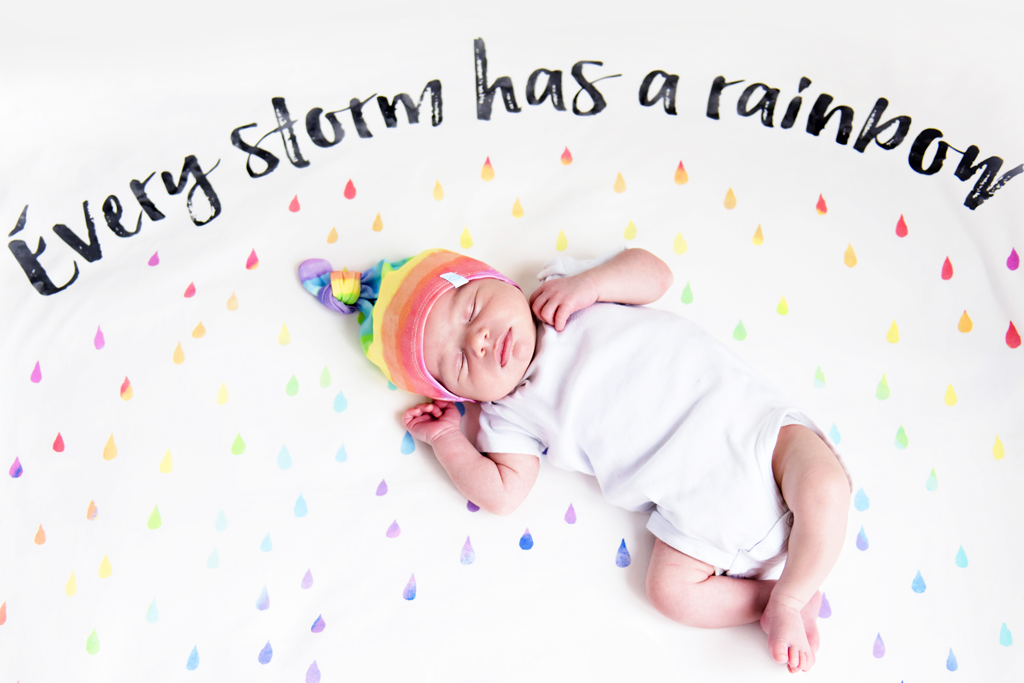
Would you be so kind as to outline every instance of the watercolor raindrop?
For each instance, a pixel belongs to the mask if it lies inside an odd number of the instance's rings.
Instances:
[[[902,450],[907,448],[909,444],[908,438],[903,426],[900,425],[896,434],[895,441],[896,447]]]
[[[401,530],[395,519],[388,528],[385,535],[389,538],[397,538],[401,534]]]
[[[209,556],[207,560],[207,567],[211,569],[215,569],[219,567],[220,560],[218,551],[215,549]]]
[[[468,231],[468,227],[464,227],[464,229],[460,237],[460,244],[461,248],[466,249],[470,249],[473,245],[473,241],[470,232]]]
[[[860,529],[856,538],[856,546],[859,550],[864,551],[868,550],[869,544],[863,526]]]
[[[222,531],[226,530],[228,522],[225,514],[224,510],[220,510],[216,518],[215,523],[215,529],[222,532]]]
[[[407,584],[403,590],[402,597],[406,600],[410,601],[416,598],[416,585],[415,578],[414,574],[412,574]]]
[[[1018,348],[1021,344],[1021,338],[1013,322],[1011,321],[1005,337],[1005,341],[1008,347],[1012,349]]]
[[[293,373],[290,379],[286,385],[285,389],[288,396],[294,396],[298,393],[299,385],[297,379]]]
[[[764,240],[762,229],[760,225],[758,225],[752,239],[752,243],[756,246],[759,246],[763,244]]]
[[[193,338],[201,338],[206,335],[206,330],[201,320],[193,330],[191,334]]]
[[[294,515],[297,517],[305,517],[308,513],[308,508],[307,503],[302,494],[301,493],[294,506]]]
[[[887,382],[885,373],[884,373],[876,388],[876,398],[880,400],[887,400],[890,396],[890,390]]]
[[[825,215],[827,212],[827,206],[823,197],[820,193],[818,200],[816,204],[816,210],[819,215]]]
[[[946,663],[947,670],[951,671],[956,671],[958,667],[958,664],[955,656],[951,648],[950,648]]]
[[[844,253],[844,262],[847,267],[852,268],[857,265],[857,258],[854,250],[852,246],[852,243],[848,243],[848,247]]]
[[[86,513],[87,520],[91,521],[96,519],[98,515],[98,509],[94,502],[95,501],[91,501],[87,509],[87,515]]]
[[[384,228],[382,220],[380,213],[378,212],[376,215],[371,227],[373,231],[377,232],[381,232]]]
[[[308,568],[300,584],[300,588],[304,589],[309,589],[313,584],[313,577],[310,570]]]
[[[880,635],[879,633],[874,641],[872,653],[875,658],[880,658],[884,656],[885,652],[885,647]]]
[[[112,566],[108,558],[105,554],[98,571],[98,575],[101,579],[110,577],[112,573]]]
[[[955,560],[956,567],[965,568],[968,566],[968,560],[965,552],[962,546],[960,546],[956,555]]]
[[[966,333],[970,332],[973,328],[973,323],[971,319],[968,315],[965,309],[958,323],[958,330],[962,333]]]
[[[1006,262],[1007,268],[1012,271],[1016,271],[1020,265],[1020,261],[1019,256],[1015,249],[1016,248],[1012,248],[1009,256]]]
[[[10,477],[15,478],[20,478],[23,473],[23,468],[21,464],[18,456],[16,456],[9,470]]]
[[[291,201],[289,205],[289,211],[294,213],[300,211],[300,204],[296,194]]]
[[[333,407],[334,411],[338,413],[342,412],[348,408],[348,402],[342,390],[335,396],[333,403]]]
[[[492,163],[490,162],[489,155],[485,160],[481,170],[481,179],[485,181],[493,180],[495,174]]]
[[[733,336],[736,340],[740,341],[744,340],[747,336],[746,330],[741,319],[735,328],[734,328],[732,337]]]
[[[283,346],[290,343],[291,339],[286,323],[283,323],[281,330],[277,339],[278,343]]]
[[[158,507],[155,505],[152,512],[147,521],[147,525],[149,529],[154,530],[160,527],[162,523],[161,517],[159,513]]]
[[[908,236],[908,229],[903,215],[901,214],[897,224],[895,231],[897,236],[902,238]]]
[[[895,320],[894,319],[886,335],[886,339],[889,343],[894,344],[899,343],[899,331]]]
[[[146,621],[150,623],[155,623],[159,618],[159,613],[156,602],[156,599],[154,598],[151,603],[147,610],[146,615]]]
[[[41,362],[37,361],[31,374],[30,377],[31,382],[36,383],[40,383],[42,378],[40,363]]]
[[[321,673],[315,660],[314,660],[306,672],[305,683],[320,683],[321,679]]]
[[[196,289],[194,283],[190,282],[190,283],[184,292],[184,298],[191,298],[196,294]]]
[[[817,366],[814,377],[813,383],[816,388],[823,388],[826,383],[824,374],[820,366]]]
[[[522,206],[518,197],[517,197],[512,209],[512,216],[516,218],[520,218],[524,215],[524,211]]]
[[[841,441],[841,435],[836,425],[833,423],[829,432],[828,435],[834,444],[838,445]]]
[[[415,449],[415,443],[410,433],[407,430],[404,435],[402,440],[400,449],[401,453],[406,454],[411,454]]]
[[[126,376],[120,388],[120,396],[122,400],[126,401],[130,400],[133,396],[133,391],[129,380]]]
[[[54,441],[52,447],[54,451],[59,453],[64,451],[65,445],[62,437],[59,431]]]
[[[269,608],[270,604],[268,592],[266,586],[264,586],[255,604],[256,608],[261,611],[265,611]]]
[[[571,153],[566,146],[563,152],[560,157],[560,161],[562,165],[569,165],[573,162],[573,158]]]
[[[787,302],[785,296],[782,296],[777,306],[776,310],[779,315],[787,315],[789,311],[788,303]]]
[[[682,237],[681,233],[677,233],[673,241],[673,250],[676,255],[681,255],[687,252],[688,246],[686,240]]]
[[[231,295],[227,301],[226,306],[227,310],[232,311],[236,311],[238,308],[238,300],[236,295],[233,291]]]
[[[681,297],[681,302],[684,304],[689,304],[693,302],[693,295],[690,284],[688,281],[682,292]]]
[[[269,639],[266,644],[259,653],[258,658],[259,663],[263,664],[267,664],[272,660],[273,652]]]
[[[338,449],[335,455],[335,461],[340,463],[341,462],[345,462],[347,459],[347,453],[344,444]]]
[[[169,448],[165,453],[164,457],[161,460],[158,468],[160,472],[164,474],[168,474],[172,472],[173,466],[173,460]]]
[[[624,568],[629,566],[631,562],[631,558],[625,543],[625,539],[622,539],[615,556],[615,563],[617,567]]]
[[[222,383],[218,391],[216,400],[218,405],[222,405],[226,404],[229,398],[229,394],[225,383]]]
[[[996,460],[1001,460],[1005,455],[1005,449],[998,435],[997,434],[994,445],[992,450],[993,456]]]
[[[105,338],[101,329],[98,325],[96,333],[94,337],[94,346],[96,350],[101,350],[105,345]]]
[[[282,470],[288,470],[292,465],[292,460],[286,445],[283,445],[277,457],[277,466]]]
[[[567,239],[564,231],[560,230],[559,234],[556,241],[556,251],[564,251],[567,247]]]
[[[312,625],[311,630],[312,633],[320,633],[324,630],[325,626],[325,622],[322,617],[322,615],[319,615]]]
[[[926,591],[926,585],[920,572],[918,571],[912,582],[911,587],[914,592],[920,594]]]
[[[355,198],[356,194],[356,189],[352,180],[348,178],[343,194],[345,198],[350,200]]]
[[[1005,622],[1001,626],[1000,631],[999,642],[1001,646],[1008,647],[1013,644],[1012,635]]]
[[[945,405],[952,407],[957,403],[957,396],[951,384],[947,388],[944,398]]]
[[[332,227],[328,234],[326,240],[328,244],[332,244],[337,242],[338,238],[338,233],[336,227]]]
[[[34,543],[37,545],[43,545],[46,541],[46,536],[41,523],[38,528],[37,532],[34,537]]]
[[[569,524],[575,524],[577,520],[577,516],[572,504],[570,504],[564,516],[564,521]]]
[[[388,488],[385,480],[383,478],[376,490],[376,496],[382,496],[387,494]]]
[[[73,570],[66,584],[65,591],[67,596],[70,597],[74,596],[77,591],[77,583]]]
[[[149,266],[155,266],[159,265],[160,261],[159,257],[158,252],[154,252],[154,253],[147,262]]]
[[[737,204],[737,200],[732,188],[730,187],[727,192],[724,199],[723,206],[728,210],[732,210]]]
[[[247,258],[245,266],[247,270],[252,270],[256,269],[259,265],[259,259],[254,249],[253,249],[250,254]]]
[[[528,550],[532,548],[534,544],[533,538],[528,527],[522,536],[519,541],[519,547],[524,550]]]
[[[937,490],[938,484],[936,472],[934,468],[930,472],[929,476],[926,480],[926,489],[929,491],[933,491]]]
[[[953,275],[953,268],[950,260],[948,256],[947,256],[942,266],[941,272],[941,276],[943,280],[950,280]]]
[[[270,552],[273,546],[270,534],[268,532],[261,543],[260,548],[261,552]]]
[[[863,488],[860,488],[854,496],[854,506],[859,511],[866,511],[869,507],[869,499]]]
[[[619,172],[615,181],[613,185],[613,191],[617,193],[623,193],[626,189],[626,184],[622,175],[621,172]]]
[[[99,650],[99,641],[97,632],[94,628],[86,640],[86,650],[88,654],[95,655]]]
[[[821,618],[829,618],[832,614],[831,606],[827,598],[826,594],[822,593],[822,598],[819,610],[818,617]]]
[[[194,670],[198,667],[199,663],[199,656],[197,646],[194,646],[187,660],[186,665],[186,669],[190,671]]]
[[[476,512],[480,510],[480,509],[481,508],[471,501],[467,500],[467,504],[466,506],[468,511],[472,513],[472,512]]]
[[[637,234],[637,229],[633,222],[630,220],[624,231],[624,238],[627,240],[631,240],[635,238]]]
[[[184,362],[185,358],[182,347],[181,348],[181,343],[179,340],[172,355],[172,361],[176,364],[181,364]]]
[[[439,180],[435,180],[435,185],[433,189],[432,195],[435,201],[441,201],[444,197],[444,192]]]
[[[245,450],[246,446],[244,441],[239,432],[232,444],[231,449],[232,454],[237,455],[242,454]]]
[[[471,544],[469,535],[467,538],[465,542],[460,554],[460,563],[464,565],[472,564],[476,558],[475,552]]]
[[[674,182],[679,185],[682,185],[688,182],[688,175],[686,171],[682,162],[680,161],[675,172],[674,177]]]
[[[117,449],[114,440],[112,433],[104,446],[103,455],[104,460],[111,460],[115,458],[117,454]]]

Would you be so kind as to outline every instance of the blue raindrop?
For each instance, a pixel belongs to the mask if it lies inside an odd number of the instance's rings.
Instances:
[[[926,585],[920,572],[918,571],[912,583],[912,589],[914,592],[919,594],[925,592],[926,588]]]
[[[186,665],[187,670],[191,671],[195,670],[198,666],[199,662],[199,657],[197,647],[194,646],[188,658]]]
[[[268,592],[266,586],[264,586],[255,604],[257,609],[261,611],[267,610],[269,608],[270,604]]]
[[[951,671],[956,671],[958,667],[957,661],[955,656],[951,648],[950,648],[946,663],[947,670]]]
[[[411,454],[415,449],[415,443],[410,433],[406,431],[403,437],[401,444],[401,453],[406,454]]]
[[[219,567],[220,560],[218,551],[215,549],[208,558],[207,563],[208,568],[215,569]]]
[[[277,462],[278,467],[282,470],[286,470],[290,468],[292,464],[292,460],[289,452],[286,446],[284,444],[278,455]]]
[[[841,442],[841,435],[834,422],[829,432],[829,436],[833,443],[837,445]]]
[[[150,623],[155,623],[159,618],[159,614],[158,609],[156,603],[156,599],[154,598],[146,613],[146,620]]]
[[[868,549],[869,546],[867,537],[866,536],[862,526],[856,538],[856,546],[858,549],[863,551]]]
[[[338,462],[345,462],[347,459],[347,454],[344,444],[338,450],[335,456],[335,460]]]
[[[296,517],[303,517],[307,515],[308,511],[307,504],[301,493],[295,504],[294,509],[294,513]]]
[[[345,411],[348,405],[347,400],[342,391],[339,391],[334,400],[333,406],[335,411],[339,413]]]
[[[528,550],[532,548],[534,544],[533,538],[528,528],[519,540],[519,544],[520,548],[524,550]]]
[[[273,548],[271,538],[269,532],[268,533],[263,540],[260,547],[261,551],[268,552]]]
[[[968,560],[964,550],[961,545],[957,554],[955,560],[956,565],[961,568],[966,568],[968,565]]]
[[[220,510],[216,519],[215,524],[215,529],[218,531],[224,531],[227,526],[227,519],[225,514],[223,510]]]
[[[1007,623],[1003,623],[1000,630],[1000,634],[999,641],[1001,645],[1006,647],[1011,646],[1013,642],[1012,635],[1006,624]]]
[[[403,591],[402,595],[404,599],[411,601],[416,597],[416,584],[414,574],[410,578],[410,579]]]
[[[615,562],[616,566],[623,568],[630,566],[631,558],[625,543],[624,539],[622,539],[621,543],[616,553]]]
[[[273,655],[273,651],[269,640],[264,647],[260,652],[258,657],[258,661],[262,664],[266,664],[270,662]]]
[[[854,500],[855,508],[859,511],[863,511],[869,508],[869,499],[863,488],[860,488],[855,495]]]

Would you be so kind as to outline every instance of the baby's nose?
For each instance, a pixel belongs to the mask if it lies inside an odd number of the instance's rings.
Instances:
[[[474,332],[473,343],[473,348],[475,353],[481,357],[485,356],[490,346],[490,332],[487,326],[482,325]]]

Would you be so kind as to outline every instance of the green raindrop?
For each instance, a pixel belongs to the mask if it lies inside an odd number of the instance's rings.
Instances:
[[[685,304],[689,304],[693,302],[693,294],[690,287],[690,283],[688,281],[682,292],[681,298],[681,302]]]
[[[896,447],[902,450],[908,447],[909,441],[903,426],[901,424],[895,436],[895,443]]]
[[[814,386],[817,388],[823,388],[826,382],[825,380],[825,376],[820,366],[819,365],[816,369],[814,377]]]
[[[241,437],[240,433],[238,433],[232,445],[231,450],[233,454],[238,455],[242,454],[245,449],[245,443]]]
[[[880,400],[884,400],[890,397],[890,390],[886,378],[884,373],[876,389],[876,397]]]
[[[286,394],[290,396],[296,395],[298,391],[298,383],[297,379],[293,373],[286,386]]]
[[[934,467],[930,473],[926,481],[926,486],[927,490],[931,491],[935,491],[938,485],[936,473]]]
[[[745,339],[747,335],[745,328],[743,324],[741,319],[733,331],[733,336],[736,340],[741,341]]]
[[[160,527],[162,522],[157,506],[155,504],[153,511],[149,517],[147,525],[149,529],[154,530]]]
[[[94,628],[86,641],[86,650],[88,654],[93,655],[99,651],[99,644],[97,632]]]
[[[331,377],[326,364],[321,373],[319,382],[321,387],[328,387],[331,382]]]

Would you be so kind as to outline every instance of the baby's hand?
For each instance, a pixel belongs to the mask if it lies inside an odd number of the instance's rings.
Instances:
[[[594,304],[598,299],[599,294],[593,282],[585,272],[574,276],[547,280],[533,293],[530,299],[533,312],[542,321],[554,326],[558,332],[563,330],[567,320],[572,313]]]
[[[431,445],[439,439],[451,433],[460,431],[461,416],[455,404],[451,402],[438,400],[433,403],[423,403],[408,409],[402,419],[405,426],[412,436]]]

